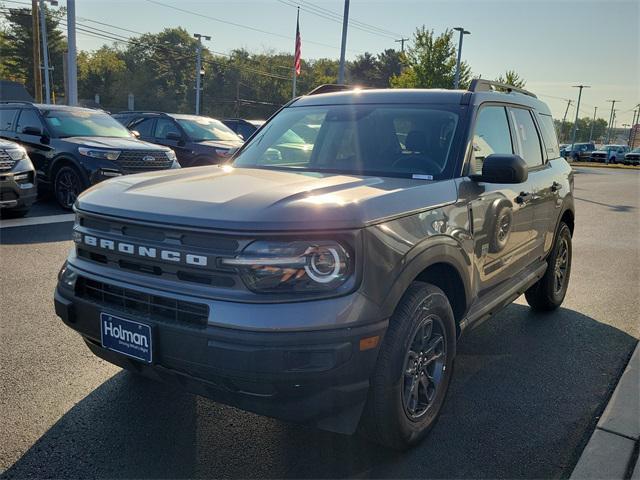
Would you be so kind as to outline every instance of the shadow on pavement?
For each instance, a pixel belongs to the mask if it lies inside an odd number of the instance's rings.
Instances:
[[[231,477],[236,478],[262,477],[315,478],[340,477],[555,478],[569,475],[637,340],[627,334],[574,311],[563,309],[548,315],[533,314],[527,307],[515,304],[467,335],[460,343],[455,375],[441,418],[427,439],[415,449],[403,454],[389,451],[355,437],[335,435],[249,414],[121,372],[93,391],[52,426],[3,476],[10,478],[90,477],[139,478]]]
[[[613,205],[586,199],[578,197],[575,197],[575,200],[586,202],[597,205],[606,207],[613,211],[618,212],[625,213],[635,209],[635,207],[627,205]]]

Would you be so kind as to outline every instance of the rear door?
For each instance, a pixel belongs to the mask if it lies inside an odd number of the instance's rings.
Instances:
[[[459,191],[461,198],[467,197],[472,221],[475,260],[478,268],[481,293],[499,285],[512,277],[514,272],[518,272],[530,263],[535,240],[533,232],[533,210],[530,204],[531,196],[531,185],[529,181],[519,184],[492,184],[469,180],[461,185]],[[505,105],[490,104],[481,106],[476,117],[474,128],[471,162],[469,174],[481,174],[484,160],[490,154],[511,154],[515,152],[513,136]]]
[[[153,134],[155,125],[155,118],[142,118],[134,121],[129,124],[128,129],[137,131],[140,135],[140,139],[150,142],[154,142]]]
[[[15,140],[15,134],[14,121],[16,117],[18,110],[17,108],[0,108],[0,137],[10,140]]]
[[[532,234],[533,242],[531,252],[537,258],[542,257],[544,253],[543,248],[549,232],[548,228],[554,206],[554,200],[557,196],[554,190],[554,171],[546,160],[546,155],[539,130],[534,117],[534,112],[527,108],[509,107],[509,115],[514,131],[516,152],[527,162],[529,180],[531,187],[532,196],[529,202],[533,212],[533,229]]]

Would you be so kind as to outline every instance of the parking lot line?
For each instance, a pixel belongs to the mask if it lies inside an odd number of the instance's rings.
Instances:
[[[38,225],[55,223],[59,223],[73,221],[75,217],[75,214],[60,214],[58,215],[53,215],[32,217],[15,219],[0,220],[0,229],[6,228]]]

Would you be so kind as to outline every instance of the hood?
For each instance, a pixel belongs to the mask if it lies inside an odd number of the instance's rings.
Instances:
[[[117,177],[94,186],[82,194],[77,201],[77,209],[99,214],[181,226],[250,231],[303,230],[323,230],[360,228],[387,218],[454,202],[456,198],[455,181],[429,182],[415,179],[343,175],[207,166]]]
[[[229,150],[238,148],[238,147],[242,146],[243,142],[239,140],[237,141],[207,140],[203,141],[197,142],[197,144],[207,147],[216,148],[229,149]]]
[[[163,151],[170,150],[166,147],[143,141],[133,137],[99,137],[83,136],[81,137],[68,137],[60,139],[66,142],[77,144],[78,147],[100,148],[129,150],[156,150]]]

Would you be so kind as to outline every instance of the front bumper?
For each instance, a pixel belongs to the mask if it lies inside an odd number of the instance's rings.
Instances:
[[[0,173],[0,209],[25,209],[30,207],[37,200],[37,191],[36,180],[34,171],[11,171]],[[22,179],[16,180],[16,176],[21,176],[27,175],[27,179]]]
[[[78,296],[60,283],[55,293],[55,311],[64,323],[79,333],[94,354],[119,366],[223,403],[260,414],[341,433],[354,433],[367,397],[370,377],[374,369],[380,344],[387,326],[387,320],[361,326],[310,331],[264,332],[227,328],[211,325],[199,328],[190,325],[165,322],[151,317],[141,318],[106,308]],[[101,347],[99,314],[103,311],[146,323],[153,329],[154,364],[147,364]],[[298,308],[301,317],[314,308],[313,301],[295,304],[282,304],[284,308]],[[373,348],[361,349],[360,340],[377,336],[379,340]],[[255,315],[265,317],[259,304],[245,304]]]

